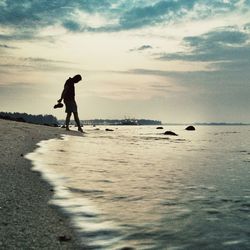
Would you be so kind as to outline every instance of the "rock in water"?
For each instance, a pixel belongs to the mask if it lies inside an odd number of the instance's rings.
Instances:
[[[158,127],[155,129],[163,129],[163,127]]]
[[[185,130],[192,131],[196,130],[195,129],[195,127],[193,126],[189,126],[185,128]]]
[[[115,130],[111,129],[106,128],[105,131],[113,131]]]
[[[165,135],[179,136],[177,134],[171,131],[165,131],[164,134]]]
[[[59,242],[60,241],[64,241],[64,242],[72,240],[71,239],[71,237],[67,235],[62,235],[58,237]]]

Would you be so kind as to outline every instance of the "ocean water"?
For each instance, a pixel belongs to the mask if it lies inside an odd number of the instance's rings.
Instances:
[[[81,239],[91,249],[167,249],[171,250],[184,249],[250,249],[250,126],[196,126],[196,131],[186,131],[184,126],[164,126],[164,130],[157,130],[155,126],[110,126],[114,131],[105,131],[105,127],[99,127],[100,131],[92,127],[85,127],[86,134],[82,136],[77,132],[72,131],[72,135],[63,135],[63,138],[40,142],[40,146],[36,151],[25,156],[33,161],[34,171],[40,171],[45,179],[54,186],[55,194],[50,203],[60,208],[69,216]],[[179,136],[167,136],[162,133],[167,130],[174,131]]]

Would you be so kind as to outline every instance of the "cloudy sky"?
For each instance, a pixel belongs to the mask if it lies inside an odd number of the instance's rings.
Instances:
[[[54,110],[53,106],[59,98],[66,79],[79,73],[83,76],[83,81],[76,85],[76,98],[81,119],[104,118],[119,118],[130,117],[156,119],[166,122],[200,122],[205,121],[250,122],[250,0],[78,0],[0,0],[0,111],[25,112],[35,114],[52,114],[62,119],[65,115],[64,110]]]

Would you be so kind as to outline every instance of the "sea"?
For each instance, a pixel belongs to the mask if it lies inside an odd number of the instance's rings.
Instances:
[[[154,126],[101,126],[97,127],[85,126],[85,135],[73,130],[68,135],[64,134],[64,130],[60,128],[62,138],[39,142],[39,148],[25,156],[33,162],[33,170],[41,172],[42,176],[53,186],[54,195],[49,204],[58,208],[71,219],[72,224],[78,233],[79,239],[90,249],[165,249],[169,250],[192,249],[238,249],[250,249],[250,126],[195,126],[196,131],[187,131],[184,126],[163,126],[162,130]],[[178,136],[164,135],[165,131],[174,131]]]

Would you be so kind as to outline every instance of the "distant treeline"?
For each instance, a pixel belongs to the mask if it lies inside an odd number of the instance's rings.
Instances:
[[[93,119],[91,120],[83,120],[80,122],[84,125],[160,125],[162,124],[161,121],[156,120],[144,119]],[[59,120],[60,125],[61,124],[64,124],[65,121],[63,120]],[[74,124],[73,120],[70,124]]]
[[[58,121],[56,117],[52,115],[30,115],[32,114],[13,112],[15,113],[5,112],[0,112],[0,119],[10,120],[14,121],[31,123],[36,124],[52,126],[58,126]]]

